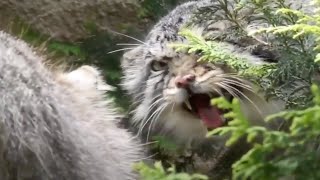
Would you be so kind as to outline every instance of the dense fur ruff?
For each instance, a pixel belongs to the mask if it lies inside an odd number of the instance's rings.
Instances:
[[[141,159],[140,145],[127,131],[116,126],[116,122],[118,117],[104,97],[104,90],[111,88],[105,84],[99,72],[96,68],[89,66],[83,66],[76,70],[69,73],[62,73],[54,74],[48,71],[41,62],[42,58],[36,55],[27,44],[5,33],[0,32],[0,92],[1,96],[0,111],[0,159],[0,174],[1,180],[25,180],[29,179],[36,180],[56,180],[60,179],[89,180],[96,180],[135,179],[135,174],[131,171],[132,163]]]
[[[190,101],[190,97],[197,95],[198,100],[200,98],[197,94],[206,94],[210,96],[239,96],[241,100],[241,107],[247,117],[251,122],[266,125],[263,120],[266,115],[277,112],[284,108],[282,102],[268,102],[252,88],[251,84],[239,77],[232,75],[232,71],[225,66],[211,63],[197,62],[198,56],[195,54],[189,54],[181,52],[176,52],[167,45],[174,42],[182,43],[188,43],[184,37],[178,35],[178,32],[189,23],[192,16],[198,9],[217,4],[217,1],[204,0],[188,2],[179,6],[164,17],[156,24],[148,35],[144,43],[125,53],[122,62],[122,67],[124,72],[123,81],[123,87],[132,98],[133,103],[132,122],[139,129],[139,133],[145,132],[145,137],[149,138],[152,134],[160,134],[165,135],[183,145],[187,145],[193,142],[200,142],[205,136],[208,126],[203,124],[207,117],[199,118],[194,112],[194,107],[191,107],[193,113],[186,111],[186,101]],[[250,44],[230,40],[224,42],[225,50],[239,57],[247,59],[251,63],[256,64],[269,63],[265,60],[271,61],[275,61],[276,55],[262,48],[253,50],[245,47],[246,46],[262,43],[256,39],[252,38]],[[229,31],[230,24],[226,21],[223,20],[215,22],[210,22],[210,27],[207,23],[198,24],[194,31],[203,35],[211,34],[217,36]],[[250,32],[253,27],[257,27],[257,24],[244,24]],[[217,16],[221,13],[218,9]],[[214,128],[220,125],[214,124]]]

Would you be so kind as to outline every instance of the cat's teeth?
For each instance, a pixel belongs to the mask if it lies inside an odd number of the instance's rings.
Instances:
[[[192,108],[190,103],[187,99],[185,102],[185,103],[188,109],[191,110],[192,110]]]
[[[221,115],[220,116],[221,120],[224,122],[226,122],[226,119],[223,114]]]

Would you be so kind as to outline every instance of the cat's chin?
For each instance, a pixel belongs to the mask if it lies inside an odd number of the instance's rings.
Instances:
[[[178,144],[184,144],[184,145],[196,142],[202,142],[206,137],[207,131],[208,133],[208,128],[203,122],[197,115],[190,111],[185,109],[182,105],[176,105],[174,106],[168,106],[168,108],[164,110],[159,118],[159,121],[162,125],[162,133],[167,136],[172,137],[173,140]]]

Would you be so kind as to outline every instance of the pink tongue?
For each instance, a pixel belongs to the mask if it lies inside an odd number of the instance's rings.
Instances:
[[[195,95],[191,96],[189,100],[192,107],[192,108],[196,110],[196,111],[207,127],[211,128],[215,128],[219,127],[223,125],[223,122],[221,118],[218,110],[215,106],[211,106],[210,103],[210,98],[208,95],[204,94],[193,94]]]

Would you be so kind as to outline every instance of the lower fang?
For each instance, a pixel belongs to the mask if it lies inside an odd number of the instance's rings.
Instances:
[[[190,103],[187,99],[185,102],[186,106],[189,110],[192,110],[192,108]]]
[[[227,122],[226,121],[226,117],[225,119],[224,115],[220,115],[220,117],[223,123]]]

